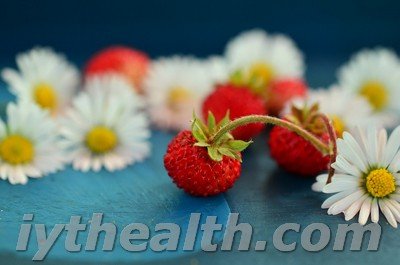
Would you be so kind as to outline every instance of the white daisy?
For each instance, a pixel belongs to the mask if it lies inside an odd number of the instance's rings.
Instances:
[[[189,57],[180,57],[177,56],[169,58],[162,58],[153,62],[144,83],[150,117],[153,123],[158,127],[164,129],[180,130],[190,128],[190,121],[192,117],[193,109],[198,113],[201,109],[201,105],[203,100],[208,94],[212,90],[213,84],[216,79],[212,76],[208,62],[202,61]]]
[[[327,174],[323,174],[317,177],[317,181],[312,188],[316,191],[322,191],[325,193],[336,193],[322,203],[322,208],[328,208],[328,214],[336,215],[343,212],[346,220],[350,220],[359,212],[358,222],[363,225],[368,221],[369,216],[371,216],[371,221],[377,223],[379,219],[379,209],[383,214],[387,220],[393,227],[397,227],[397,222],[400,222],[400,149],[400,126],[398,126],[387,140],[387,133],[385,129],[378,130],[372,126],[367,130],[363,130],[359,129],[354,135],[345,132],[342,139],[337,139],[338,151],[336,162],[331,165],[336,171],[330,184],[325,185],[327,178]]]
[[[41,107],[48,110],[55,115],[60,114],[70,103],[80,82],[79,71],[65,59],[63,55],[56,53],[49,48],[35,48],[27,52],[17,55],[16,59],[18,71],[11,69],[4,69],[2,72],[2,77],[9,86],[11,92],[16,95],[19,100],[27,100],[32,101]]]
[[[220,56],[210,56],[204,61],[207,65],[206,67],[210,73],[212,79],[214,84],[219,84],[227,82],[229,79],[229,73],[227,61],[224,57]]]
[[[3,180],[7,180],[12,184],[26,184],[28,181],[28,177],[35,178],[39,178],[62,169],[64,164],[64,155],[60,144],[56,126],[46,110],[44,111],[35,105],[26,101],[17,104],[9,103],[7,107],[7,124],[0,120],[0,176]]]
[[[380,125],[378,122],[378,118],[374,113],[372,108],[365,98],[362,97],[343,90],[336,86],[333,86],[327,89],[310,90],[306,98],[298,98],[288,103],[283,114],[289,112],[291,104],[301,108],[306,104],[310,105],[318,103],[320,112],[326,114],[332,121],[337,133],[338,137],[341,137],[344,131],[352,131],[352,129],[359,126],[364,127],[370,125]]]
[[[143,99],[135,93],[128,82],[121,77],[113,75],[103,75],[89,78],[85,86],[85,91],[78,95],[73,102],[73,107],[66,112],[65,118],[61,120],[61,134],[65,138],[63,142],[66,149],[69,153],[74,169],[84,171],[92,170],[99,171],[103,167],[110,171],[119,170],[137,161],[141,161],[148,156],[150,152],[148,120],[141,108],[143,107]]]
[[[353,56],[350,61],[339,69],[338,76],[340,86],[357,94],[364,96],[369,102],[376,112],[382,114],[381,117],[387,126],[392,126],[396,124],[398,120],[400,112],[400,104],[397,103],[400,96],[400,60],[394,52],[387,49],[379,48],[371,50],[363,50]]]
[[[228,61],[229,67],[231,74],[230,80],[235,83],[250,86],[256,93],[264,93],[265,90],[273,80],[287,78],[298,78],[303,76],[305,70],[303,59],[303,55],[292,40],[286,36],[281,34],[271,35],[262,30],[256,29],[242,33],[229,42],[226,48],[225,55]]]

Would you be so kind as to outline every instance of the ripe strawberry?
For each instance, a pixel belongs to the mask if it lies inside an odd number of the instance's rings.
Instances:
[[[135,50],[128,47],[120,46],[112,46],[101,51],[94,55],[87,63],[85,69],[85,77],[95,74],[114,73],[123,75],[125,77],[133,84],[135,88],[139,91],[141,90],[142,81],[144,77],[147,73],[149,66],[149,60],[148,56],[144,53],[140,51]]]
[[[190,194],[197,196],[212,196],[224,192],[233,186],[234,182],[238,179],[241,171],[241,163],[236,159],[224,156],[221,162],[212,160],[208,154],[207,149],[203,147],[195,146],[196,140],[190,131],[186,130],[179,133],[172,141],[169,145],[164,160],[165,167],[169,175],[177,186],[183,189]]]
[[[270,132],[269,145],[271,157],[283,168],[289,172],[301,175],[305,177],[311,177],[328,168],[329,160],[329,155],[323,155],[309,142],[294,132],[282,127],[275,126]],[[312,133],[323,141],[327,143],[329,142],[329,136],[323,129],[323,125],[318,117],[313,120],[313,116],[318,110],[318,106],[314,105],[309,109],[300,110],[293,107],[292,112],[288,117],[287,115],[285,119],[303,127],[303,128]]]
[[[244,116],[255,114],[262,115],[266,115],[266,110],[263,101],[249,90],[242,86],[236,86],[232,84],[225,84],[223,85],[217,85],[215,90],[207,97],[203,103],[202,109],[203,117],[206,118],[210,110],[214,114],[217,121],[222,120],[229,109],[231,119],[235,119]],[[248,140],[257,135],[263,130],[265,124],[259,123],[255,123],[240,127],[231,132],[235,139]]]
[[[268,89],[266,103],[268,110],[268,112],[276,116],[278,116],[287,102],[294,98],[298,97],[302,97],[306,96],[308,88],[305,82],[301,79],[283,79],[274,81]]]
[[[215,125],[215,119],[211,113],[208,119],[208,127],[195,117],[192,126],[192,132],[187,130],[181,132],[169,143],[164,159],[164,165],[169,175],[177,186],[192,195],[199,196],[211,196],[224,192],[233,186],[234,182],[238,179],[241,171],[241,152],[251,143],[238,140],[234,140],[229,133],[222,136],[218,141],[211,143],[210,136],[214,134],[218,129],[229,122],[229,119],[225,117],[219,124]]]

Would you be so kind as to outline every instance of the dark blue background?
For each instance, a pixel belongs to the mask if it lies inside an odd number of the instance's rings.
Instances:
[[[400,50],[399,7],[398,1],[348,1],[343,0],[331,1],[246,1],[242,0],[220,1],[193,1],[181,0],[159,1],[154,0],[132,1],[85,1],[79,0],[61,1],[2,1],[0,11],[0,66],[12,64],[15,53],[31,48],[35,45],[48,45],[67,54],[71,59],[80,64],[98,49],[111,44],[128,44],[143,50],[153,57],[178,53],[205,56],[209,54],[221,53],[227,40],[239,32],[259,26],[271,32],[283,32],[294,38],[307,57],[308,69],[307,76],[314,85],[326,84],[334,81],[334,69],[352,53],[363,47],[381,45]],[[320,68],[326,69],[319,73]]]

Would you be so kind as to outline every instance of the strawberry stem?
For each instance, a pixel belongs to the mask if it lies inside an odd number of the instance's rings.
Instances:
[[[265,115],[249,115],[234,120],[221,127],[215,134],[210,137],[210,142],[216,142],[227,133],[237,128],[238,127],[253,123],[260,123],[271,124],[283,127],[287,129],[296,133],[308,141],[318,150],[323,154],[332,154],[332,151],[329,145],[328,145],[312,134],[306,130],[299,126],[295,124],[288,121],[284,120],[278,118]]]
[[[330,119],[324,114],[319,114],[319,116],[323,121],[327,129],[330,140],[331,147],[330,158],[329,168],[327,181],[326,184],[327,184],[331,183],[331,180],[335,172],[335,169],[330,166],[336,161],[337,152],[337,148],[336,139],[337,139],[335,130]]]

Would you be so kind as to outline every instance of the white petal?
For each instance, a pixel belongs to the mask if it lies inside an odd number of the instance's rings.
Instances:
[[[361,225],[365,225],[368,220],[371,210],[372,199],[369,197],[367,197],[364,201],[361,207],[358,221]]]
[[[340,155],[338,155],[335,162],[331,165],[334,169],[338,170],[340,173],[344,173],[352,175],[357,177],[363,174],[362,173],[356,166],[355,166],[349,163],[345,158]]]
[[[328,210],[328,214],[332,214],[335,215],[340,213],[344,211],[353,203],[364,195],[366,193],[362,190],[357,190],[357,191],[338,201],[331,206]]]
[[[361,152],[361,148],[358,147],[359,151],[354,149],[358,148],[349,144],[351,140],[347,141],[342,139],[338,139],[337,141],[338,149],[339,154],[344,157],[347,161],[349,161],[359,168],[361,171],[366,172],[368,167],[367,164],[366,160],[362,157],[363,153]],[[353,145],[357,145],[357,144],[353,138],[348,134],[347,135],[347,139],[351,138],[353,142]]]
[[[323,182],[316,182],[312,185],[311,189],[316,192],[322,192],[323,188],[326,184]]]
[[[357,187],[359,182],[356,179],[352,178],[348,178],[350,179],[346,179],[334,180],[330,183],[324,186],[322,190],[325,193],[334,193],[338,192],[352,188]]]
[[[357,200],[344,212],[345,216],[345,220],[348,221],[351,219],[359,212],[362,205],[365,200],[368,196],[368,194],[364,194],[361,198]]]
[[[17,166],[15,167],[10,167],[9,177],[8,178],[11,184],[25,184],[28,182],[28,178],[24,172],[23,171],[21,167]]]
[[[393,158],[391,162],[388,167],[389,171],[394,172],[399,172],[400,170],[400,151],[398,151]]]
[[[400,222],[400,205],[396,201],[388,199],[385,199],[385,202],[386,204],[390,209],[397,222]]]
[[[379,210],[378,201],[375,197],[372,201],[371,210],[371,221],[375,223],[378,223],[379,219]]]
[[[367,129],[367,146],[366,144],[367,151],[366,156],[367,154],[368,161],[370,165],[376,165],[379,161],[379,156],[378,137],[378,133],[376,129],[377,128],[371,127]]]
[[[400,147],[400,126],[397,126],[393,132],[392,132],[386,145],[386,150],[384,154],[383,160],[383,164],[385,165],[389,165],[392,161],[395,155],[398,151]]]
[[[102,163],[101,162],[101,158],[97,157],[94,157],[92,160],[92,165],[93,171],[97,172],[101,170]]]
[[[381,210],[383,214],[389,223],[389,224],[395,228],[397,228],[397,223],[394,216],[393,215],[390,209],[386,204],[384,200],[380,199],[378,202]]]
[[[380,129],[378,135],[378,158],[377,156],[378,163],[382,164],[384,162],[384,158],[386,150],[387,138],[387,133],[385,129]]]
[[[394,193],[389,196],[391,199],[398,201],[396,202],[400,202],[400,194],[396,193]]]
[[[333,195],[324,201],[322,205],[321,204],[321,208],[325,209],[330,207],[335,203],[340,200],[357,191],[357,189],[355,188],[353,189],[351,189],[343,191]]]

